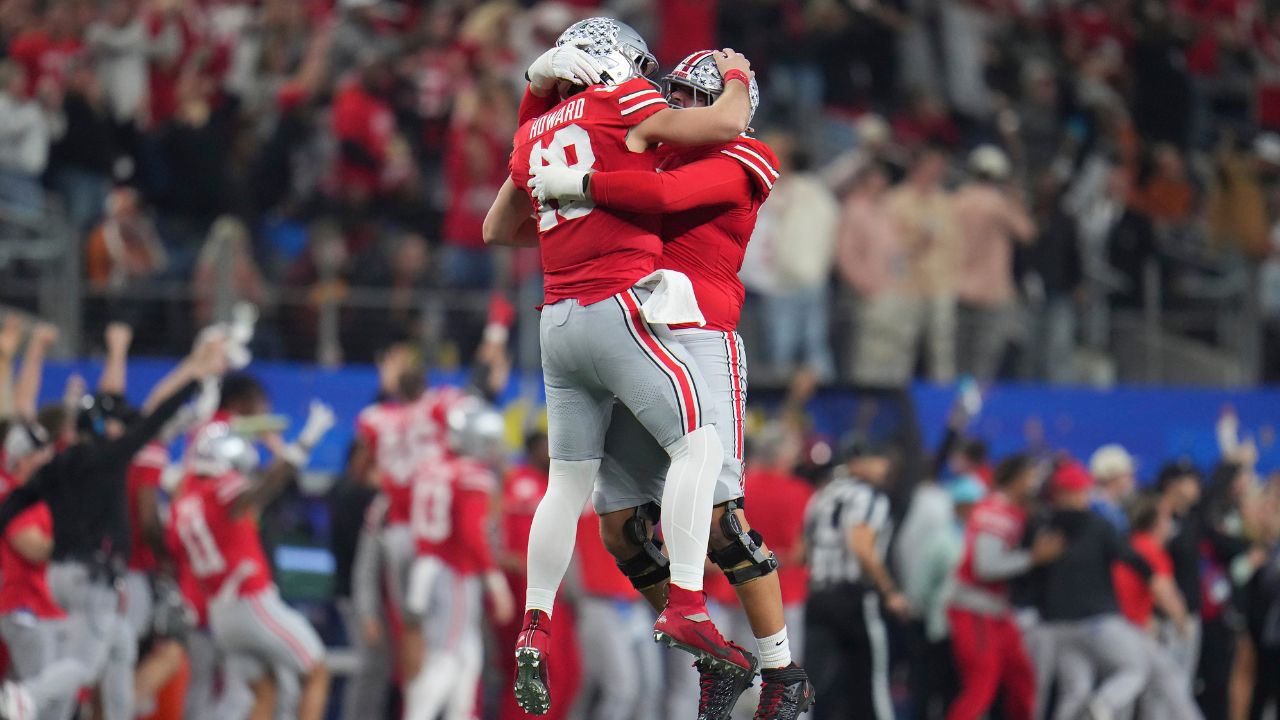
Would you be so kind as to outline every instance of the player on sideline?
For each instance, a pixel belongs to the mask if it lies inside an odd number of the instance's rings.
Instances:
[[[497,568],[487,534],[491,498],[497,491],[498,480],[492,466],[502,454],[503,417],[476,397],[448,412],[448,458],[422,463],[415,473],[412,525],[418,553],[410,577],[406,610],[423,619],[422,628],[426,641],[426,660],[416,676],[407,680],[405,720],[472,720],[476,715],[477,691],[483,665],[483,611],[491,606],[497,625],[514,621],[515,607],[506,578]]]
[[[665,608],[655,624],[655,639],[690,652],[710,665],[751,678],[759,664],[752,655],[724,640],[707,615],[701,575],[710,531],[712,497],[724,454],[713,421],[714,408],[703,401],[704,382],[692,358],[662,323],[701,320],[688,285],[665,296],[680,311],[659,317],[640,282],[656,272],[661,249],[657,218],[593,207],[590,203],[532,203],[526,186],[533,163],[541,166],[544,149],[563,156],[567,165],[583,168],[653,171],[657,156],[649,151],[660,142],[693,145],[730,141],[745,129],[749,113],[749,62],[731,49],[715,56],[730,85],[713,106],[681,112],[668,108],[663,97],[644,76],[657,67],[643,40],[629,27],[608,18],[591,18],[569,27],[556,43],[581,48],[598,61],[605,81],[569,96],[551,111],[523,124],[516,134],[511,172],[485,222],[485,241],[504,241],[514,236],[531,243],[525,221],[535,208],[545,279],[545,300],[540,327],[552,463],[548,489],[531,526],[525,625],[517,644],[516,697],[528,712],[544,715],[552,703],[546,680],[546,659],[553,599],[572,556],[577,518],[591,494],[604,453],[604,433],[616,399],[628,407],[671,458],[662,493],[662,519],[670,555],[670,587]],[[531,75],[531,83],[547,89],[549,77]],[[673,286],[688,278],[666,275]]]
[[[546,165],[532,169],[535,200],[591,203],[621,211],[663,215],[664,248],[660,266],[687,274],[708,324],[703,329],[689,324],[672,330],[697,363],[717,412],[725,459],[715,494],[710,556],[733,585],[751,624],[763,667],[763,688],[756,718],[792,718],[808,709],[814,692],[804,671],[792,662],[775,558],[743,516],[743,420],[747,382],[744,351],[737,330],[745,292],[737,275],[760,208],[779,176],[776,159],[766,144],[746,134],[726,143],[693,148],[662,148],[661,173],[642,171],[594,171],[569,168],[550,153]],[[600,490],[595,497],[602,537],[623,571],[657,608],[666,592],[666,565],[652,538],[651,512],[645,506],[619,505],[604,490],[620,483],[639,488],[653,501],[658,501],[667,457],[625,408],[616,408],[607,435]],[[687,55],[665,79],[667,101],[676,108],[705,107],[718,98],[726,86],[709,49]],[[704,693],[699,717],[725,718],[745,686],[738,678],[698,663]],[[752,114],[759,100],[754,79],[751,84]]]
[[[386,500],[386,513],[380,539],[387,614],[386,631],[399,658],[403,678],[414,677],[421,662],[421,634],[403,608],[409,571],[414,558],[414,543],[409,525],[411,511],[412,473],[423,460],[443,458],[445,441],[445,412],[465,395],[463,391],[454,387],[426,388],[426,372],[420,351],[408,343],[399,343],[388,348],[379,360],[380,387],[388,395],[360,412],[356,421],[356,447],[350,463],[349,475],[378,487]],[[364,617],[363,622],[371,638],[377,625],[374,617]]]
[[[208,600],[208,618],[213,642],[226,658],[224,673],[231,675],[231,688],[245,688],[249,682],[274,675],[278,697],[277,716],[313,720],[323,717],[328,695],[329,675],[323,660],[324,644],[306,619],[281,601],[262,548],[255,513],[279,495],[307,463],[310,451],[333,424],[332,410],[316,401],[296,442],[286,445],[277,437],[267,439],[275,457],[256,479],[257,452],[249,441],[234,431],[237,420],[266,412],[267,396],[257,381],[243,374],[224,378],[220,408],[210,421],[193,434],[186,461],[187,475],[171,507],[172,523],[188,562]],[[243,692],[223,693],[217,718],[247,717],[254,699]]]

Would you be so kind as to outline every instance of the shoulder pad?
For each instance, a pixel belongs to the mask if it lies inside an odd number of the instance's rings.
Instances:
[[[777,169],[778,163],[776,157],[768,146],[760,140],[743,134],[737,139],[721,147],[720,152],[725,155],[736,160],[745,166],[754,185],[762,196],[767,196],[780,174]]]

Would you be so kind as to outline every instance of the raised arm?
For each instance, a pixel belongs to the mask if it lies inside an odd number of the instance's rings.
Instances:
[[[107,326],[105,333],[106,359],[98,385],[98,393],[123,395],[126,389],[127,375],[127,360],[133,334],[132,329],[126,323],[114,322]]]
[[[534,212],[532,202],[524,191],[516,187],[510,175],[501,187],[483,223],[482,236],[486,245],[529,247],[537,246],[538,242],[536,223],[532,216]]]
[[[685,109],[667,108],[652,115],[631,130],[627,139],[628,148],[635,152],[642,152],[659,143],[689,146],[731,141],[747,129],[750,113],[749,81],[751,76],[750,63],[742,54],[727,48],[716,55],[716,63],[722,75],[730,75],[721,94],[711,106]]]
[[[331,408],[321,402],[313,400],[303,428],[293,443],[286,446],[277,434],[268,438],[268,446],[276,456],[260,480],[255,486],[239,495],[231,506],[231,513],[238,514],[263,507],[276,498],[297,477],[300,470],[307,465],[311,451],[334,424],[335,417]]]
[[[45,356],[48,349],[57,341],[58,333],[55,327],[46,323],[40,323],[34,329],[29,340],[14,392],[13,402],[16,415],[27,420],[34,420],[36,416],[37,400],[40,390]]]
[[[15,313],[10,312],[5,316],[3,324],[0,328],[0,418],[6,418],[14,414],[13,391],[13,365],[22,336],[24,328],[23,319]]]

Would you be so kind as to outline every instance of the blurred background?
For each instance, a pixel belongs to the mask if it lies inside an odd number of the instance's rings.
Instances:
[[[539,295],[536,253],[483,250],[479,225],[505,170],[523,69],[574,17],[604,10],[635,24],[667,66],[694,48],[730,45],[749,55],[765,92],[755,125],[787,165],[786,197],[765,210],[744,274],[751,292],[745,325],[755,386],[784,385],[803,367],[821,381],[900,386],[916,375],[946,382],[958,376],[1107,385],[1116,382],[1252,385],[1279,375],[1280,265],[1274,228],[1280,206],[1280,26],[1271,3],[1247,0],[1112,2],[1028,0],[618,0],[614,2],[187,0],[5,0],[0,3],[0,300],[57,319],[64,357],[91,353],[108,318],[155,329],[139,338],[142,353],[173,354],[239,298],[263,308],[256,356],[333,365],[366,361],[393,339],[418,339],[443,367],[467,362],[495,291],[516,305],[526,327]],[[515,343],[517,368],[537,368],[536,338],[525,332]],[[992,214],[1024,215],[1017,234],[988,230]],[[993,208],[972,186],[996,183],[1003,201]],[[887,361],[912,372],[875,370]]]
[[[389,344],[406,340],[424,349],[436,383],[465,383],[489,321],[511,319],[511,381],[501,396],[513,451],[542,420],[536,323],[542,285],[537,252],[483,247],[480,226],[506,170],[524,70],[573,20],[605,12],[636,26],[666,68],[692,50],[730,45],[751,59],[764,95],[753,125],[781,159],[783,173],[762,213],[741,275],[749,290],[742,327],[750,363],[752,437],[794,431],[801,452],[778,464],[778,472],[820,477],[867,438],[894,447],[893,515],[907,516],[916,488],[934,479],[978,473],[988,485],[995,457],[1025,451],[1048,465],[1068,454],[1086,461],[1105,445],[1123,445],[1129,495],[1150,483],[1165,462],[1188,462],[1215,479],[1215,517],[1267,518],[1280,494],[1275,426],[1280,417],[1280,370],[1280,5],[1268,0],[359,0],[0,0],[0,306],[59,327],[43,399],[55,399],[72,372],[95,375],[106,323],[123,320],[136,328],[134,353],[163,359],[184,355],[199,329],[228,317],[239,300],[259,307],[253,366],[281,411],[299,421],[313,395],[334,403],[340,419],[302,487],[269,510],[268,536],[284,593],[342,646],[332,595],[348,592],[343,555],[368,494],[354,502],[342,478],[355,414],[379,392],[372,362]],[[1227,676],[1238,663],[1234,642],[1280,653],[1280,637],[1253,637],[1216,615],[1225,641],[1206,656],[1214,670],[1205,717],[1228,717]],[[1279,558],[1274,522],[1233,524],[1260,567]],[[1261,572],[1221,580],[1233,558],[1218,558],[1214,608],[1228,607]],[[140,396],[171,362],[135,361],[130,393]],[[905,670],[897,670],[893,687],[902,708],[910,707]],[[1280,594],[1270,585],[1253,611],[1280,606]],[[1201,593],[1199,576],[1183,594]]]

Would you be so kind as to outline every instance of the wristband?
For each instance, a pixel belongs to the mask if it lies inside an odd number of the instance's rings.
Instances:
[[[726,87],[730,81],[737,80],[742,82],[745,86],[750,87],[750,77],[743,71],[739,69],[732,69],[723,74],[723,83]]]

